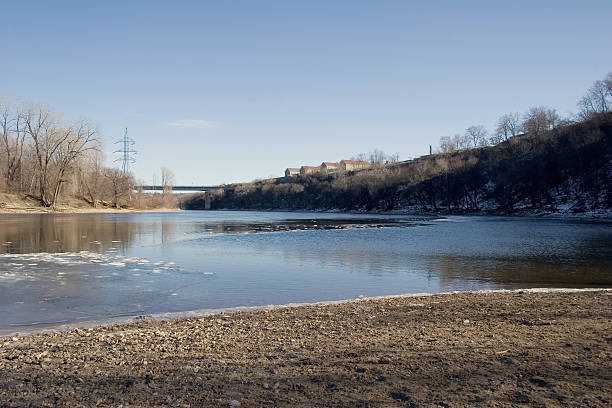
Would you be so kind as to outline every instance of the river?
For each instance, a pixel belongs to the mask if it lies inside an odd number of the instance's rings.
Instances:
[[[612,222],[595,220],[505,217],[412,217],[408,216],[278,212],[214,211],[186,211],[174,213],[50,215],[0,215],[0,328],[105,319],[115,317],[229,307],[307,302],[409,293],[544,287],[612,287]]]

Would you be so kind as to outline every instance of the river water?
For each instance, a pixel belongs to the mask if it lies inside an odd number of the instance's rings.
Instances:
[[[399,216],[264,212],[187,211],[174,213],[68,215],[0,215],[0,328],[102,319],[113,317],[229,307],[321,301],[394,294],[490,289],[544,287],[612,287],[612,222],[590,220],[495,217],[456,217],[434,218]]]

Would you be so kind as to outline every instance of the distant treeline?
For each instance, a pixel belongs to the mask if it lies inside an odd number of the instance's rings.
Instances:
[[[458,133],[453,136],[441,136],[438,152],[449,153],[458,150],[495,145],[522,134],[537,135],[548,130],[552,130],[557,127],[579,122],[589,119],[597,115],[608,112],[612,109],[612,73],[608,73],[604,80],[596,80],[581,99],[577,103],[579,110],[577,114],[564,118],[560,117],[555,109],[544,106],[535,106],[530,108],[523,114],[516,112],[504,114],[498,120],[492,133],[482,125],[474,125],[467,128],[463,134]]]
[[[584,122],[559,126],[552,130],[513,137],[495,146],[468,149],[431,155],[411,161],[345,173],[305,175],[234,185],[234,191],[217,191],[212,194],[212,209],[360,210],[371,211],[406,210],[418,212],[442,212],[457,213],[481,211],[503,213],[538,210],[565,210],[576,213],[596,209],[611,209],[612,203],[610,192],[612,172],[612,113],[591,114]],[[196,195],[182,203],[185,209],[204,209],[204,197]]]
[[[174,200],[170,194],[152,196],[143,194],[133,194],[134,178],[132,174],[116,168],[105,167],[103,149],[98,129],[90,120],[68,122],[45,106],[22,104],[17,105],[0,100],[0,193],[9,193],[27,196],[38,200],[43,207],[54,207],[63,200],[75,198],[87,201],[93,207],[102,206],[147,208],[174,205]],[[171,174],[167,168],[166,173]]]
[[[609,211],[612,207],[610,192],[612,173],[612,72],[602,80],[595,81],[584,97],[578,101],[579,113],[571,118],[560,118],[554,109],[534,106],[523,115],[516,113],[502,115],[492,136],[483,126],[470,126],[463,135],[441,138],[439,153],[403,162],[384,164],[380,162],[368,169],[342,173],[318,173],[232,185],[233,189],[212,192],[211,209],[356,210],[373,211],[406,210],[416,212],[447,212],[451,213],[480,212],[504,213],[540,211],[578,213],[593,210]],[[204,198],[201,194],[184,199],[182,206],[187,209],[204,209]]]

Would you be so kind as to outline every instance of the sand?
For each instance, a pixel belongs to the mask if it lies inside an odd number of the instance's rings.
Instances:
[[[290,307],[167,321],[143,320],[136,323],[0,339],[0,406],[212,406],[353,407],[572,406],[604,407],[612,405],[612,291],[549,292],[516,291],[508,292],[447,294],[417,297],[397,297],[356,301],[338,304]]]

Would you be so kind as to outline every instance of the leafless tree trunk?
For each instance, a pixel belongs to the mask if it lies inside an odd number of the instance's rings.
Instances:
[[[41,107],[35,108],[31,107],[24,112],[24,121],[28,134],[33,142],[38,174],[38,184],[41,203],[49,208],[56,205],[66,173],[78,158],[93,147],[98,132],[85,121],[79,122],[73,126],[61,127],[48,109]]]
[[[102,193],[103,185],[103,166],[102,168],[103,155],[99,146],[96,148],[88,152],[78,165],[80,179],[79,183],[82,189],[82,196],[87,198],[95,209]]]
[[[163,207],[169,207],[173,206],[174,199],[172,195],[172,188],[175,183],[175,176],[173,172],[169,168],[165,167],[161,167],[161,171],[162,193]]]
[[[0,103],[0,122],[1,142],[0,152],[3,152],[5,156],[5,175],[9,188],[21,190],[21,186],[17,187],[18,183],[18,178],[21,178],[22,164],[22,159],[24,151],[24,144],[26,134],[24,130],[23,116],[18,109],[15,113],[7,103]]]
[[[103,170],[103,175],[108,182],[113,204],[116,208],[120,208],[121,206],[120,202],[122,198],[128,195],[133,187],[133,177],[129,174],[125,174],[122,170],[113,168],[107,168]]]
[[[517,136],[521,130],[521,126],[520,117],[518,113],[510,113],[503,115],[499,118],[495,132],[489,141],[493,144],[497,144],[507,140],[511,137]]]
[[[581,111],[579,115],[582,119],[587,119],[595,114],[609,112],[612,108],[612,73],[609,73],[605,80],[596,80],[592,87],[587,90],[587,94],[578,102],[578,106],[580,107]]]
[[[35,151],[38,177],[40,199],[43,205],[47,206],[51,206],[52,202],[51,197],[48,196],[48,187],[49,167],[52,157],[59,146],[52,141],[56,138],[57,129],[51,114],[47,109],[41,107],[37,108],[31,107],[24,112],[24,118],[27,131],[33,142]]]
[[[484,126],[480,125],[471,126],[466,129],[465,134],[466,138],[470,140],[474,148],[486,145],[487,137],[488,132]]]
[[[57,169],[57,176],[53,181],[54,187],[53,191],[52,206],[55,206],[59,197],[62,185],[65,181],[66,173],[70,170],[72,165],[88,151],[94,149],[98,131],[85,121],[81,121],[74,125],[61,130],[55,157],[53,158]]]
[[[455,151],[456,149],[455,145],[452,140],[450,136],[445,136],[440,138],[440,146],[439,148],[441,153],[450,153]]]
[[[528,112],[524,116],[524,120],[523,127],[525,132],[533,136],[536,136],[547,130],[555,129],[559,122],[559,117],[555,110],[547,108],[543,106],[531,107]]]
[[[174,186],[175,182],[175,176],[171,169],[170,169],[166,167],[161,167],[161,179],[163,190],[170,189]]]

